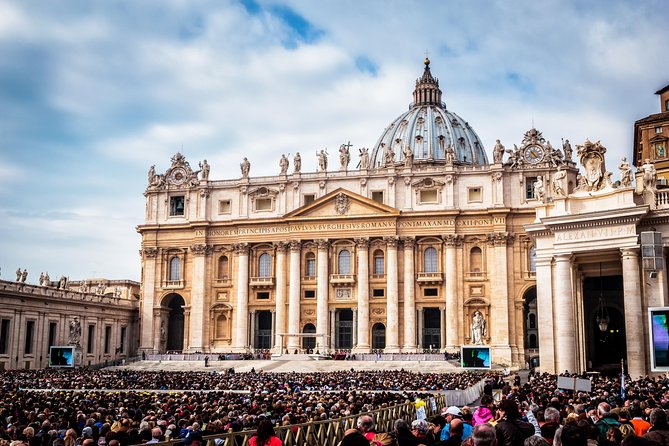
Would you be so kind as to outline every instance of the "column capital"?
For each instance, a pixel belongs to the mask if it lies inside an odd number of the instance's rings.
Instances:
[[[299,252],[301,249],[302,245],[301,241],[297,240],[291,240],[289,243],[291,252]]]
[[[413,237],[402,237],[401,240],[405,249],[410,249],[414,247],[415,245],[415,238]]]
[[[360,237],[362,238],[355,238],[354,240],[356,244],[356,247],[360,249],[366,249],[368,248],[370,243],[369,238],[365,237]]]
[[[624,257],[639,257],[640,252],[639,247],[626,247],[624,248],[620,248],[621,254]]]
[[[236,243],[232,245],[232,248],[235,254],[240,255],[248,255],[249,251],[249,247],[248,243]]]
[[[319,239],[315,240],[316,244],[317,244],[318,250],[326,250],[329,248],[330,244],[330,242],[326,239]]]
[[[461,246],[463,242],[464,238],[462,235],[454,234],[448,234],[441,237],[443,238],[444,242],[447,247],[454,247]]]
[[[144,248],[143,249],[143,255],[147,258],[154,258],[157,256],[158,252],[158,248],[156,247],[146,247]]]
[[[488,245],[493,246],[506,246],[512,243],[514,239],[513,235],[507,232],[500,232],[496,233],[488,233],[486,241]]]
[[[204,256],[209,255],[213,252],[213,248],[211,245],[203,244],[195,244],[190,247],[192,253],[199,256]]]
[[[395,236],[388,236],[383,238],[386,243],[387,247],[392,248],[396,248],[398,244],[399,240],[399,238]]]
[[[547,266],[550,267],[552,263],[552,259],[553,260],[551,256],[543,256],[541,257],[537,256],[535,260],[535,263],[537,267],[543,267]]]
[[[289,243],[284,241],[276,241],[278,242],[273,242],[273,246],[274,246],[277,252],[281,253],[285,253],[289,245]]]
[[[555,255],[555,261],[558,262],[571,262],[573,258],[573,254],[571,253],[561,253],[563,254],[559,254]]]

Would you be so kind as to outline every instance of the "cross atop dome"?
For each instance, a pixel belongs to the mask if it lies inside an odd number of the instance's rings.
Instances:
[[[441,99],[442,93],[439,87],[439,80],[432,76],[429,65],[430,65],[430,59],[426,56],[424,63],[425,67],[422,77],[416,80],[416,86],[413,95],[414,102],[412,106],[431,105],[441,106]]]

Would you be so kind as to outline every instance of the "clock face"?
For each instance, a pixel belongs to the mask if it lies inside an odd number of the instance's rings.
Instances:
[[[535,145],[525,147],[524,152],[524,157],[525,161],[531,164],[536,164],[542,161],[544,157],[544,152],[542,148]]]
[[[171,173],[170,174],[170,178],[172,183],[178,185],[180,185],[184,183],[186,179],[186,173],[185,169],[179,167],[174,169],[173,169]]]

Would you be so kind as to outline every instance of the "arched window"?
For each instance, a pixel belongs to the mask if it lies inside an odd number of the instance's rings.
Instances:
[[[312,252],[308,252],[305,257],[306,261],[306,277],[315,277],[316,275],[316,261],[315,254]]]
[[[534,334],[530,334],[528,338],[528,348],[537,348],[537,336]]]
[[[376,250],[373,255],[374,261],[374,270],[373,274],[384,274],[385,272],[384,257],[384,252],[381,250]]]
[[[170,259],[169,268],[169,278],[168,280],[172,281],[176,281],[180,280],[181,274],[181,259],[175,256]]]
[[[258,271],[259,277],[271,277],[271,258],[268,253],[264,253],[259,257],[258,264]]]
[[[338,255],[338,274],[351,274],[351,267],[350,252],[347,250],[341,250]]]
[[[529,316],[529,328],[531,329],[535,329],[536,327],[536,315],[532,313],[530,313]]]
[[[481,248],[477,247],[473,247],[470,252],[470,272],[482,272],[482,252]]]
[[[529,271],[532,272],[536,272],[536,248],[532,245],[529,250]]]
[[[434,273],[438,272],[437,251],[434,247],[427,247],[424,252],[424,272],[429,273]]]
[[[222,280],[230,278],[229,277],[229,260],[227,256],[221,256],[218,261],[218,278]]]

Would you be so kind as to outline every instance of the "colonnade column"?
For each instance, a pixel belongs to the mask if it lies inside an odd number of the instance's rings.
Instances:
[[[253,349],[257,346],[255,344],[256,336],[257,315],[255,310],[251,310],[249,317],[250,321],[249,338],[249,344],[252,350]]]
[[[633,380],[644,375],[645,375],[645,357],[643,327],[642,321],[643,317],[639,261],[639,253],[638,248],[621,248],[622,256],[622,262],[623,280],[625,324],[627,355],[627,370]]]
[[[540,368],[541,372],[556,373],[555,362],[554,326],[553,305],[552,280],[552,257],[541,257],[537,256],[535,264],[536,268],[537,315],[537,323],[539,343]]]
[[[274,315],[275,317],[273,328],[273,344],[272,346],[275,351],[280,348],[281,342],[279,333],[286,333],[286,278],[286,251],[288,244],[285,242],[277,242],[275,245],[277,254],[276,261],[276,290],[275,299],[276,303]]]
[[[370,353],[369,330],[369,315],[370,311],[369,304],[369,240],[366,238],[355,238],[357,250],[357,298],[358,302],[357,315],[357,342],[354,346],[356,352],[363,353]]]
[[[414,257],[414,248],[415,240],[412,238],[406,238],[403,240],[404,250],[404,317],[403,325],[404,329],[403,334],[403,352],[417,352],[416,337],[416,319],[415,296],[415,280]]]
[[[300,265],[301,245],[300,241],[294,240],[290,242],[289,289],[289,304],[288,327],[288,332],[292,334],[300,333]],[[299,337],[290,336],[287,340],[287,348],[291,352],[300,347],[300,341]]]
[[[154,353],[158,348],[160,338],[154,335],[154,320],[153,316],[156,281],[161,279],[155,277],[158,248],[154,247],[143,247],[144,265],[143,284],[142,288],[143,292],[143,302],[141,315],[140,352]]]
[[[399,352],[399,331],[398,308],[398,268],[397,247],[398,239],[395,237],[386,237],[387,248],[388,268],[386,279],[387,287],[386,329],[386,352]]]
[[[575,347],[576,337],[574,317],[574,304],[572,278],[571,274],[572,258],[572,254],[560,254],[554,257],[556,261],[555,270],[555,289],[556,323],[559,329],[556,333],[557,341],[557,361],[556,372],[561,373],[565,371],[576,372],[576,351]]]
[[[336,321],[336,310],[332,309],[330,311],[329,309],[330,317],[330,328],[329,330],[331,335],[329,339],[329,347],[330,351],[335,349]]]
[[[204,351],[203,345],[204,303],[205,298],[204,293],[206,281],[206,266],[205,264],[206,258],[212,251],[212,246],[203,244],[196,244],[190,247],[193,255],[193,263],[191,283],[192,283],[191,292],[191,303],[190,336],[188,344],[191,351]]]
[[[357,331],[358,321],[357,308],[352,308],[353,314],[353,321],[352,340],[352,344],[354,348],[357,346]]]
[[[462,236],[450,234],[444,236],[446,256],[445,263],[445,279],[446,285],[445,289],[446,305],[446,333],[445,346],[447,351],[452,352],[459,349],[459,339],[458,335],[459,327],[458,308],[457,283],[457,270],[456,247],[462,244]]]
[[[327,347],[327,338],[318,335],[328,335],[328,291],[329,287],[328,272],[328,251],[329,243],[326,239],[317,240],[318,249],[317,264],[317,319],[316,330],[317,350],[322,353]]]
[[[237,289],[236,322],[235,339],[234,348],[238,351],[246,351],[248,347],[248,309],[249,263],[249,251],[248,244],[243,243],[233,245],[233,250],[237,257],[237,278],[236,283]]]

